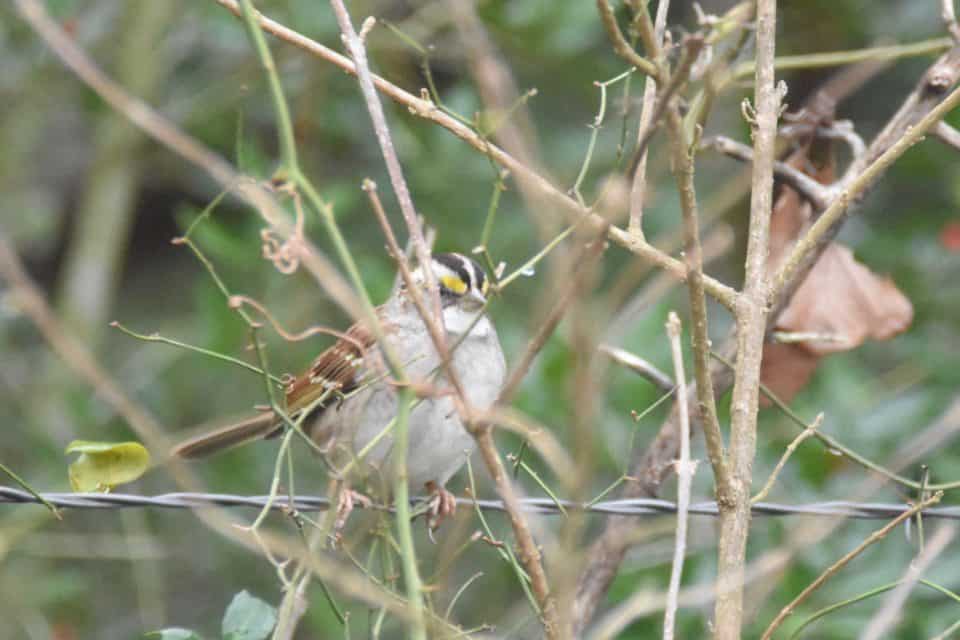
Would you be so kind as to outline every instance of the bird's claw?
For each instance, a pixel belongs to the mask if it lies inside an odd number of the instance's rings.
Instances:
[[[357,504],[364,508],[368,508],[374,505],[370,497],[349,488],[341,491],[338,496],[336,511],[336,518],[334,522],[333,531],[334,544],[339,544],[341,537],[341,533],[346,523],[349,516]]]
[[[435,542],[433,532],[437,529],[444,519],[454,514],[456,510],[456,497],[451,492],[431,481],[426,484],[426,489],[432,496],[429,502],[429,508],[427,514],[427,531],[431,542]]]

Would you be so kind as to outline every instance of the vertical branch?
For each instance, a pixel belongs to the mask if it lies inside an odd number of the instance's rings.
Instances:
[[[373,81],[362,36],[355,31],[349,14],[342,0],[330,0],[339,25],[344,43],[355,64],[357,77],[389,175],[393,189],[398,199],[402,213],[413,243],[418,261],[424,271],[435,314],[439,317],[439,294],[430,261],[430,250],[426,241],[389,132],[384,111]],[[361,30],[365,34],[373,25],[372,18],[368,18]]]
[[[422,581],[419,574],[410,524],[411,520],[406,455],[408,447],[409,422],[410,410],[414,397],[410,388],[406,387],[398,393],[398,412],[394,429],[394,450],[403,454],[394,456],[392,462],[395,477],[394,488],[394,498],[404,579],[411,618],[409,622],[409,637],[418,640],[426,640],[426,630],[424,624],[424,609]]]
[[[718,500],[722,502],[729,493],[730,475],[716,405],[714,388],[710,370],[710,340],[704,281],[702,249],[699,236],[699,215],[694,180],[694,150],[697,145],[688,143],[684,134],[681,117],[676,107],[671,107],[667,117],[667,123],[671,137],[671,153],[680,197],[685,239],[685,257],[688,274],[687,280],[692,320],[692,337],[698,411],[704,433],[708,456],[714,475]],[[678,395],[678,405],[686,401],[684,395]]]
[[[960,27],[957,20],[954,4],[954,0],[941,0],[941,17],[952,39],[956,42],[960,42]]]
[[[729,491],[719,502],[721,518],[718,548],[718,592],[715,610],[716,639],[740,638],[743,610],[743,592],[745,553],[750,521],[751,474],[755,451],[760,369],[767,316],[768,279],[765,270],[768,252],[769,226],[772,205],[773,169],[777,125],[783,89],[774,85],[774,65],[776,22],[776,0],[757,0],[757,55],[755,82],[754,159],[749,227],[744,286],[735,311],[738,334],[738,351],[731,405],[731,432],[728,459],[731,473]]]
[[[688,513],[692,480],[698,462],[690,460],[690,424],[687,403],[682,400],[678,402],[679,414],[680,456],[676,464],[678,480],[677,497],[677,513],[676,536],[672,568],[665,611],[663,635],[664,640],[673,640],[680,585],[682,576],[686,546]],[[678,397],[682,399],[686,397],[687,389],[680,338],[681,332],[680,320],[675,313],[670,312],[666,326],[670,342]]]
[[[629,206],[629,223],[628,230],[643,237],[642,225],[643,203],[646,194],[646,180],[647,148],[643,148],[632,181]],[[638,142],[644,140],[647,136],[647,132],[653,121],[657,92],[657,83],[653,76],[646,76],[645,85],[638,128]],[[662,46],[670,0],[660,0],[655,18],[654,35],[657,43]]]
[[[572,637],[570,631],[559,628],[559,617],[555,600],[543,567],[542,558],[527,521],[522,512],[514,489],[494,442],[492,428],[490,424],[482,424],[474,427],[474,435],[480,452],[488,468],[498,492],[504,502],[505,507],[517,540],[520,561],[530,576],[531,586],[541,610],[546,637],[551,639]]]
[[[277,120],[278,132],[283,168],[287,173],[297,171],[298,163],[293,129],[288,107],[284,98],[276,66],[259,24],[259,18],[252,4],[252,0],[240,0],[247,32],[254,44],[259,60],[265,71],[270,85],[270,91]]]

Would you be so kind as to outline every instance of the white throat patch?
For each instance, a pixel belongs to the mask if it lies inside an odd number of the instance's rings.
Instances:
[[[480,310],[468,311],[462,308],[458,305],[454,304],[447,307],[443,310],[443,316],[444,326],[447,332],[457,335],[461,335],[467,332],[467,331],[481,313]],[[482,336],[489,332],[489,321],[485,318],[481,318],[476,324],[470,334],[473,336]]]

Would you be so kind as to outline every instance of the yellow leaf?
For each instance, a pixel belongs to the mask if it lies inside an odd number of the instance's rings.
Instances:
[[[150,457],[146,448],[136,442],[111,443],[107,442],[73,441],[67,447],[65,453],[78,453],[81,455],[68,467],[69,481],[74,492],[107,491],[118,485],[134,481],[146,471],[150,463]]]

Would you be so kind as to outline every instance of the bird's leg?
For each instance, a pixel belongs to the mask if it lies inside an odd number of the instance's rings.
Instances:
[[[428,530],[432,538],[432,533],[441,523],[445,518],[454,514],[456,510],[456,497],[450,492],[443,487],[432,481],[425,483],[426,490],[432,496],[430,500],[427,520]]]
[[[365,508],[370,508],[373,504],[371,498],[350,488],[349,486],[344,486],[338,493],[336,512],[336,518],[334,522],[333,531],[334,544],[338,544],[340,540],[342,531],[351,512],[357,504]]]

